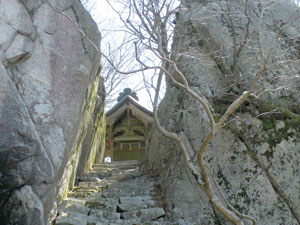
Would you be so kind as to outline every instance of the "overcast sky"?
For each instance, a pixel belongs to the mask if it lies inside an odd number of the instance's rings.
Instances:
[[[89,10],[93,18],[96,22],[98,25],[100,32],[104,30],[111,29],[113,29],[114,25],[121,25],[119,18],[106,2],[106,0],[97,0],[93,1],[93,0],[89,2],[93,3],[95,4],[90,4],[87,9]],[[152,106],[148,93],[144,90],[138,90],[137,94],[139,98],[139,103],[145,107],[151,110],[152,110]],[[125,81],[127,87],[133,89],[139,84],[141,84],[142,80],[142,79],[141,75],[135,75],[130,79]],[[116,34],[116,32],[112,32],[111,35],[108,35],[102,38],[102,45],[106,42],[115,42],[119,40],[115,38],[118,37],[122,36],[122,34]],[[118,92],[118,93],[122,91],[123,91],[124,86],[122,86]],[[107,110],[110,108],[106,109]]]
[[[113,29],[115,24],[116,25],[121,25],[119,18],[106,2],[106,0],[90,0],[91,4],[87,8],[98,25],[100,32],[109,29]],[[139,103],[145,107],[149,109],[153,109],[152,108],[151,102],[147,93],[145,90],[136,91],[139,98]],[[132,79],[126,81],[126,87],[133,89],[142,81],[141,75],[135,75],[135,76],[131,78]],[[118,41],[118,37],[122,36],[122,34],[116,34],[116,32],[110,32],[112,33],[102,38],[102,44],[106,42],[114,42],[114,43]],[[123,85],[117,93],[121,92],[125,86],[124,87]],[[297,2],[297,0],[294,1]]]

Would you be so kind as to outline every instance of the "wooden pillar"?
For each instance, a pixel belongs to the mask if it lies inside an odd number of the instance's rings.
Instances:
[[[149,134],[148,136],[149,131],[148,133],[149,126],[148,122],[145,126],[145,154],[146,154],[148,143]]]
[[[113,148],[114,144],[112,139],[110,142],[110,147],[111,157],[111,161],[114,161],[114,152]]]

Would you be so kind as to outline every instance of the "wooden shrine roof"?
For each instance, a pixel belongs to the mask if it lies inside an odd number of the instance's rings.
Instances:
[[[153,113],[149,110],[139,104],[137,100],[135,100],[132,96],[128,95],[127,95],[108,111],[106,113],[106,118],[107,124],[113,123],[116,119],[121,117],[124,112],[128,110],[126,109],[131,109],[132,113],[138,115],[138,117],[146,122],[150,123],[154,121],[152,117]]]

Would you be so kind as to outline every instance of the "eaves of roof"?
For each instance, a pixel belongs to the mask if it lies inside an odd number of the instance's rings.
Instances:
[[[128,95],[124,97],[121,100],[109,110],[106,113],[106,117],[108,117],[116,111],[124,104],[127,102],[129,102],[131,103],[138,108],[150,116],[154,115],[153,114],[152,112],[139,104],[134,98],[129,95]]]

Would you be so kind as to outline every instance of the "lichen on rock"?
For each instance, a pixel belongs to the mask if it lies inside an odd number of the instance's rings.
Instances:
[[[95,151],[99,150],[98,146],[104,131],[100,127],[105,127],[103,117],[104,92],[103,83],[99,69],[100,53],[83,38],[70,19],[81,29],[86,32],[86,36],[99,47],[100,41],[100,35],[97,26],[88,13],[82,6],[79,1],[68,0],[52,1],[13,0],[11,1],[0,1],[0,30],[2,34],[0,38],[0,137],[0,219],[3,224],[22,224],[39,225],[48,224],[56,214],[56,205],[63,197],[65,190],[72,187],[71,179],[81,173],[74,162],[78,159],[83,163],[95,160]],[[83,155],[87,157],[78,158]],[[81,144],[76,143],[80,140]]]
[[[299,147],[299,81],[296,76],[299,72],[297,45],[293,44],[300,34],[299,21],[295,22],[300,15],[293,1],[275,1],[263,10],[267,1],[261,1],[263,6],[254,1],[183,1],[176,20],[173,53],[178,67],[185,76],[191,88],[208,102],[213,112],[216,123],[226,111],[230,104],[249,88],[259,71],[261,59],[260,44],[267,59],[267,70],[258,83],[254,92],[228,120],[226,126],[217,133],[208,147],[204,159],[209,168],[209,175],[214,178],[228,202],[239,211],[252,217],[260,224],[300,224],[299,193],[296,188],[300,185],[298,177],[300,152]],[[212,205],[205,194],[198,186],[185,163],[179,147],[171,140],[162,137],[158,130],[154,128],[147,153],[148,164],[160,174],[160,180],[165,198],[167,212],[196,224],[229,224]],[[175,86],[172,82],[168,81],[166,95],[160,104],[158,113],[160,122],[167,130],[185,135],[185,143],[191,158],[196,162],[197,153],[211,127],[207,116],[202,106],[184,91]],[[236,58],[234,53],[242,45],[241,51]],[[214,192],[219,193],[218,188],[214,185]],[[259,22],[261,28],[258,39],[258,28]],[[260,22],[260,12],[264,12]]]

